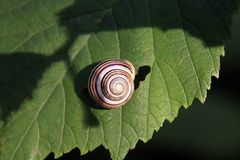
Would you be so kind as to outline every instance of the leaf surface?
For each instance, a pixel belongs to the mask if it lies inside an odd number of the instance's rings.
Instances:
[[[211,81],[211,75],[218,76],[219,72],[220,56],[224,54],[223,41],[228,37],[233,1],[227,0],[138,0],[89,0],[69,1],[61,0],[55,1],[41,0],[2,0],[0,7],[0,78],[1,148],[1,159],[44,159],[51,151],[58,157],[76,147],[84,154],[102,145],[109,150],[112,159],[123,159],[129,150],[134,148],[138,140],[147,141],[152,137],[154,131],[158,131],[166,119],[171,121],[176,117],[181,106],[187,107],[192,104],[195,97],[204,103]],[[145,79],[139,82],[139,85],[129,103],[118,109],[104,110],[95,105],[84,91],[89,73],[95,63],[112,58],[119,58],[126,59],[133,63],[137,70],[142,67],[150,67],[150,73],[145,75]]]

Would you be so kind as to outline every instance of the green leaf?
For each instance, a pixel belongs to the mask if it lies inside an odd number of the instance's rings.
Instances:
[[[153,132],[158,130],[165,120],[171,121],[177,116],[180,106],[188,107],[196,96],[203,103],[210,87],[211,75],[218,76],[220,56],[224,54],[223,42],[229,35],[229,30],[233,1],[227,0],[127,0],[91,0],[87,1],[61,0],[54,1],[42,0],[2,0],[0,7],[0,100],[1,126],[1,159],[44,159],[51,151],[58,157],[76,147],[84,154],[102,145],[110,151],[112,159],[123,159],[129,150],[134,148],[138,140],[147,141],[152,137]],[[152,71],[148,74],[144,73],[145,79],[141,81],[130,102],[119,109],[104,110],[95,105],[84,91],[89,73],[96,62],[111,58],[119,58],[126,59],[133,63],[136,69],[140,72],[142,67],[150,67]]]

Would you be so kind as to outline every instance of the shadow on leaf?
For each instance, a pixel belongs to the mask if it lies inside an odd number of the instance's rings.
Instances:
[[[41,78],[44,71],[51,63],[47,57],[38,54],[24,53],[15,53],[10,55],[6,54],[0,54],[0,107],[1,117],[4,121],[12,111],[16,110],[25,99],[30,99],[32,95],[32,91],[37,85],[37,81]],[[45,63],[45,61],[49,61],[49,63]]]
[[[77,74],[76,75],[74,81],[74,85],[75,91],[78,96],[78,97],[86,104],[84,105],[89,107],[85,107],[87,111],[85,115],[86,124],[91,126],[95,126],[99,124],[98,120],[97,119],[94,114],[90,111],[91,108],[102,109],[100,106],[96,105],[89,95],[87,87],[88,87],[88,78],[90,74],[92,69],[98,64],[96,63],[90,64],[92,65],[87,66],[83,69]]]

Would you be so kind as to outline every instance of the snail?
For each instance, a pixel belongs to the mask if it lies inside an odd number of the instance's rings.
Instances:
[[[129,101],[133,94],[134,90],[134,85],[135,71],[134,67],[131,63],[126,60],[118,59],[114,59],[112,60],[107,60],[102,62],[95,67],[90,74],[88,81],[88,91],[93,100],[99,105],[105,108],[117,108],[125,104]]]

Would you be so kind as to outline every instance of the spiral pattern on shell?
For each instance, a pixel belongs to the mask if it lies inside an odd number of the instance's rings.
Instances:
[[[88,90],[90,95],[95,102],[101,106],[107,108],[116,108],[121,106],[127,103],[130,99],[134,91],[134,86],[135,70],[133,65],[129,62],[125,60],[117,59],[113,59],[115,60],[108,60],[101,63],[96,66],[92,71],[89,78],[88,83]]]

